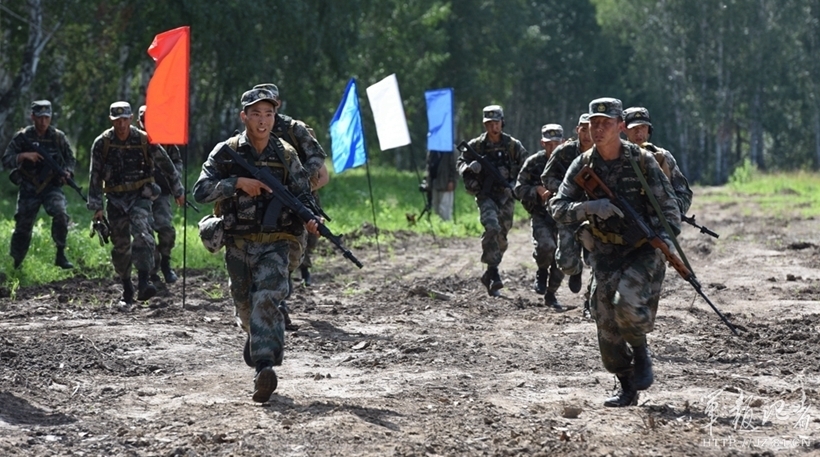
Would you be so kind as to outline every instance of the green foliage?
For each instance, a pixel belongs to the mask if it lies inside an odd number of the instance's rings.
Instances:
[[[736,167],[729,178],[729,183],[731,187],[738,188],[750,183],[757,177],[758,173],[757,168],[747,157],[740,166]]]
[[[726,203],[737,203],[741,201],[746,212],[751,215],[763,215],[779,217],[820,217],[820,175],[803,171],[786,173],[764,173],[755,171],[753,167],[740,167],[748,171],[741,173],[744,178],[733,178],[732,184],[720,188],[703,196],[698,196],[696,191],[695,199],[701,199]]]

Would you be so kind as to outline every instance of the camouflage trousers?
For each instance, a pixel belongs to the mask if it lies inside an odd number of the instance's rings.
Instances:
[[[173,211],[171,201],[173,200],[170,194],[163,193],[152,203],[153,223],[153,229],[157,234],[157,241],[153,267],[151,273],[155,273],[159,271],[161,257],[170,257],[172,250],[175,245],[176,233],[173,224]]]
[[[66,244],[68,225],[70,219],[66,211],[66,198],[62,190],[57,187],[48,187],[39,194],[22,188],[18,195],[15,216],[15,227],[11,238],[10,249],[10,256],[21,261],[25,258],[29,248],[32,236],[32,230],[41,206],[45,209],[46,213],[52,217],[51,230],[52,239],[58,248],[64,248]]]
[[[318,243],[319,237],[318,235],[315,235],[308,232],[306,236],[305,248],[303,254],[300,265],[298,266],[302,267],[311,268],[312,266],[311,254],[315,249]]]
[[[557,266],[565,275],[573,275],[581,272],[583,268],[582,250],[581,243],[576,239],[575,234],[579,224],[573,224],[569,225],[558,225],[557,230],[557,240],[558,244],[555,256]]]
[[[275,365],[281,365],[284,353],[285,327],[284,318],[278,307],[289,293],[289,258],[292,252],[290,240],[281,240],[270,243],[260,243],[241,240],[229,240],[226,246],[225,260],[229,278],[230,293],[234,302],[237,324],[249,335],[251,357],[254,362],[265,360],[270,361]]]
[[[119,207],[109,202],[107,206],[107,215],[111,229],[110,240],[113,246],[111,254],[113,265],[118,276],[122,279],[130,279],[132,264],[139,271],[149,271],[153,268],[154,260],[155,242],[153,232],[153,218],[151,204],[151,200],[144,198],[139,198],[134,202],[129,211],[124,211]]]
[[[628,250],[621,247],[596,241],[596,248],[590,256],[593,273],[591,289],[591,313],[596,323],[598,340],[603,364],[608,371],[616,374],[629,371],[632,360],[632,349],[628,346],[638,346],[646,343],[646,334],[653,330],[666,267],[663,255],[647,244],[636,249]]]
[[[485,196],[476,196],[476,201],[479,211],[479,219],[484,229],[481,239],[482,249],[481,261],[491,267],[497,267],[501,262],[504,254],[508,246],[507,235],[512,226],[515,206],[515,199],[502,195],[499,201]]]
[[[557,291],[560,285],[564,275],[558,268],[555,261],[557,224],[550,215],[539,213],[534,213],[531,218],[532,237],[533,249],[533,257],[538,269],[549,270],[549,278],[547,287],[548,291],[553,292]]]

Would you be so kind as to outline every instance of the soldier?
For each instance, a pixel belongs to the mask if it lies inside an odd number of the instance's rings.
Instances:
[[[450,151],[428,151],[427,162],[427,171],[426,184],[431,187],[431,192],[432,196],[431,207],[443,220],[448,221],[452,219],[455,186],[457,175],[455,159],[455,155]]]
[[[273,367],[281,365],[283,359],[285,330],[283,316],[278,306],[289,292],[289,266],[292,243],[299,243],[306,228],[313,233],[318,232],[315,220],[305,225],[289,209],[283,209],[274,227],[265,227],[263,232],[262,217],[273,198],[269,187],[253,177],[244,168],[234,165],[218,153],[225,144],[257,166],[265,166],[297,196],[310,195],[309,175],[302,166],[296,151],[288,142],[280,140],[272,134],[278,101],[272,92],[266,89],[253,89],[242,94],[240,117],[246,128],[242,133],[216,145],[203,165],[201,173],[193,189],[196,200],[202,203],[215,202],[215,212],[221,215],[225,237],[225,260],[238,324],[247,335],[244,356],[256,369],[253,400],[257,402],[267,402],[277,386],[277,377]]]
[[[111,229],[110,238],[113,245],[111,254],[113,266],[123,285],[123,301],[127,304],[134,303],[134,292],[131,277],[132,263],[138,272],[138,300],[147,300],[155,295],[157,290],[150,280],[150,272],[154,265],[155,243],[153,233],[152,203],[160,194],[161,190],[154,178],[154,166],[159,167],[171,183],[177,204],[181,206],[185,203],[183,188],[173,163],[161,147],[149,143],[146,133],[131,125],[132,111],[129,103],[122,101],[110,105],[110,118],[112,126],[96,138],[91,148],[90,172],[87,208],[94,212],[93,220],[100,221],[104,219],[103,192],[107,201],[106,210]]]
[[[325,166],[326,153],[316,139],[312,128],[304,122],[278,112],[281,105],[278,86],[271,83],[257,84],[253,89],[267,89],[273,94],[276,104],[275,109],[276,113],[272,133],[278,138],[285,141],[295,148],[301,162],[310,177],[312,194],[315,201],[319,204],[318,190],[329,182],[329,174]],[[318,243],[318,236],[306,231],[303,235],[305,239],[292,244],[290,266],[292,274],[298,266],[304,286],[311,286],[310,269],[312,265],[311,254]],[[290,317],[290,311],[285,300],[281,300],[279,307],[284,316],[286,330],[298,330],[299,326],[293,323]],[[292,292],[292,281],[289,281],[290,287]]]
[[[648,152],[631,143],[620,139],[623,123],[621,101],[611,97],[592,100],[589,107],[591,133],[594,146],[572,162],[556,196],[550,202],[551,213],[558,223],[575,224],[587,220],[591,229],[582,233],[583,244],[590,252],[589,257],[593,272],[591,300],[592,315],[596,322],[600,350],[604,367],[617,376],[622,388],[615,396],[606,400],[604,406],[619,407],[637,404],[638,391],[647,389],[654,380],[647,344],[646,334],[652,331],[665,272],[665,259],[662,253],[643,240],[631,245],[626,243],[629,227],[624,221],[622,211],[605,198],[589,199],[582,188],[573,179],[585,165],[589,166],[614,193],[624,199],[671,245],[671,237],[659,225],[658,217],[663,216],[676,234],[680,229],[680,213],[673,189],[657,163]],[[650,192],[659,203],[662,215],[655,214],[647,200]],[[638,170],[645,175],[647,187],[643,187],[635,169],[639,163]]]
[[[474,196],[480,213],[479,219],[484,229],[481,239],[482,251],[481,262],[487,264],[487,269],[481,279],[490,296],[500,296],[499,289],[504,287],[498,271],[498,267],[507,248],[507,233],[512,226],[515,200],[510,189],[496,182],[483,188],[491,172],[482,169],[481,164],[462,153],[458,160],[458,170],[464,180],[465,190]],[[527,153],[520,141],[503,132],[504,125],[502,108],[498,105],[490,105],[483,108],[483,122],[485,130],[480,136],[469,141],[469,145],[498,169],[502,176],[512,185],[517,177]]]
[[[687,213],[692,201],[693,193],[686,178],[678,166],[676,161],[670,151],[648,142],[653,130],[648,110],[643,107],[631,107],[624,110],[625,124],[626,128],[625,133],[628,140],[651,152],[671,183],[677,198],[682,217]]]
[[[564,310],[558,302],[555,293],[559,287],[564,276],[555,263],[557,227],[546,206],[552,194],[542,185],[541,175],[553,151],[563,141],[563,128],[558,124],[546,124],[541,129],[541,144],[543,149],[527,158],[520,170],[514,192],[524,207],[531,214],[532,240],[534,248],[533,254],[537,267],[536,277],[534,287],[535,292],[544,296],[545,305],[559,311]]]
[[[566,142],[555,149],[549,159],[541,177],[542,183],[549,192],[553,195],[557,194],[559,186],[563,180],[567,170],[574,159],[593,146],[589,132],[589,115],[585,112],[579,118],[576,128],[577,138]],[[581,247],[575,237],[575,233],[578,228],[579,224],[564,225],[558,223],[558,244],[555,256],[557,266],[565,274],[570,276],[569,283],[570,290],[575,293],[580,291],[582,284],[582,278],[583,260],[581,256]],[[588,300],[585,300],[585,316],[588,312]]]
[[[61,188],[67,178],[72,178],[75,165],[75,158],[63,132],[51,126],[52,106],[49,100],[32,101],[30,117],[34,125],[26,127],[15,134],[5,152],[2,161],[4,167],[11,170],[10,179],[19,187],[15,219],[15,228],[11,237],[10,252],[15,269],[19,268],[25,258],[30,245],[33,226],[41,205],[52,219],[51,234],[56,247],[55,265],[65,269],[72,269],[73,265],[65,256],[69,217],[66,211],[66,198]],[[50,155],[65,171],[65,176],[58,176],[42,159],[39,153],[32,150],[27,143],[37,146]]]
[[[172,250],[175,244],[176,233],[173,223],[173,213],[170,202],[174,197],[170,182],[166,179],[164,173],[156,166],[154,172],[154,178],[161,190],[160,196],[152,202],[152,211],[154,223],[153,228],[157,235],[157,250],[154,257],[155,262],[150,275],[151,282],[159,282],[158,270],[162,272],[165,283],[170,284],[174,283],[179,279],[170,264]],[[175,144],[164,147],[160,145],[166,152],[173,163],[178,175],[182,178],[183,168],[183,163],[180,150]],[[138,125],[141,130],[145,131],[145,118],[146,106],[142,105],[139,109],[139,116]]]

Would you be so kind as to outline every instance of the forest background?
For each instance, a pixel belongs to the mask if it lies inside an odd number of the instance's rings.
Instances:
[[[538,150],[539,126],[550,121],[562,124],[569,135],[590,100],[602,96],[619,97],[626,106],[647,106],[654,121],[653,142],[672,150],[691,182],[722,185],[745,160],[762,170],[817,170],[820,161],[820,0],[589,0],[356,0],[228,1],[182,0],[136,2],[121,0],[0,0],[0,144],[5,145],[15,130],[27,124],[30,100],[50,99],[54,104],[53,124],[67,133],[82,168],[88,167],[88,150],[94,138],[110,125],[106,115],[111,102],[124,99],[136,107],[142,104],[155,62],[145,53],[155,34],[183,25],[192,26],[189,160],[196,168],[210,148],[238,128],[239,95],[258,82],[274,82],[280,86],[284,113],[312,124],[329,153],[328,127],[349,78],[356,77],[362,88],[396,72],[413,144],[390,151],[379,151],[369,105],[360,91],[371,163],[407,170],[424,163],[427,127],[424,90],[445,87],[455,88],[456,139],[467,139],[481,133],[481,107],[495,102],[505,108],[506,130],[531,150]]]

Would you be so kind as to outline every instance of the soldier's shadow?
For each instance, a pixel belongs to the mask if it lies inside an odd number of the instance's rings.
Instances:
[[[389,418],[400,417],[403,415],[393,410],[379,408],[375,408],[357,405],[350,402],[340,403],[332,401],[315,401],[305,404],[296,403],[292,398],[274,393],[273,397],[264,405],[269,407],[269,413],[290,411],[311,416],[309,420],[324,416],[340,413],[349,413],[354,415],[366,422],[386,428],[392,431],[399,431],[400,427]]]

